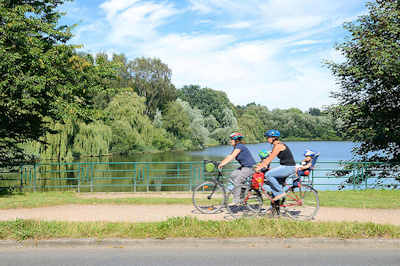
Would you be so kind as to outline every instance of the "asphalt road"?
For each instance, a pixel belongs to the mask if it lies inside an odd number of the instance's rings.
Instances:
[[[130,247],[108,248],[81,248],[18,248],[0,249],[0,266],[7,266],[91,266],[121,266],[144,265],[148,266],[159,265],[202,265],[206,266],[223,265],[235,266],[240,265],[266,265],[299,266],[303,265],[312,266],[316,265],[333,266],[343,265],[360,266],[376,265],[395,266],[400,266],[400,249],[383,249],[333,248],[329,249],[309,248],[273,248],[221,248],[217,249],[199,248],[134,248]]]

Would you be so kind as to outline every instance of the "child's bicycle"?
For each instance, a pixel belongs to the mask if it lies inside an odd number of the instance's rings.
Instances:
[[[263,179],[260,174],[258,177],[260,182],[256,181],[257,176],[253,176],[252,180],[248,180],[245,184],[239,185],[233,189],[240,189],[242,193],[239,204],[233,204],[233,197],[232,193],[228,193],[227,198],[227,206],[233,205],[228,210],[234,218],[258,215],[268,215],[272,217],[286,217],[299,220],[312,220],[316,215],[319,208],[319,200],[317,191],[310,185],[302,183],[301,179],[294,175],[295,182],[293,184],[281,183],[286,194],[284,198],[276,202],[271,201],[273,197],[271,193],[266,191],[263,186]],[[263,208],[263,197],[267,198],[270,205],[268,208]],[[232,207],[239,205],[236,209]]]

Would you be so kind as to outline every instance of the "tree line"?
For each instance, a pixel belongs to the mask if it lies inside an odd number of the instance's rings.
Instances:
[[[196,85],[188,85],[177,89],[171,81],[172,71],[161,59],[140,57],[130,60],[122,54],[114,54],[110,58],[104,54],[93,55],[80,52],[79,46],[68,44],[72,36],[71,26],[58,24],[61,15],[57,9],[65,1],[59,0],[36,1],[29,0],[7,1],[0,2],[0,166],[17,165],[30,158],[69,160],[76,157],[121,153],[200,149],[208,145],[226,144],[231,131],[239,131],[244,134],[248,143],[264,142],[263,134],[266,129],[278,128],[286,140],[336,140],[349,139],[361,142],[361,154],[379,150],[389,151],[389,156],[398,154],[398,99],[399,77],[396,71],[398,59],[390,53],[392,48],[398,55],[398,42],[392,42],[391,46],[386,45],[386,38],[392,36],[393,41],[397,39],[399,8],[395,1],[378,1],[370,6],[371,14],[361,17],[359,24],[349,24],[345,27],[356,37],[338,47],[348,59],[344,64],[327,63],[339,81],[342,91],[335,94],[341,104],[322,110],[314,107],[305,112],[295,108],[269,110],[267,106],[251,103],[244,106],[236,106],[230,102],[227,94],[215,88],[202,88]],[[363,34],[376,25],[375,37]],[[368,44],[368,37],[375,38],[372,44]],[[374,74],[369,71],[373,66]],[[379,97],[384,90],[385,96]]]

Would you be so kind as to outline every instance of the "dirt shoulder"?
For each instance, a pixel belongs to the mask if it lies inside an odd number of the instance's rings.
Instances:
[[[228,214],[224,213],[209,215],[196,213],[192,205],[118,205],[98,204],[100,205],[67,205],[26,209],[28,208],[16,209],[0,210],[0,220],[31,219],[49,221],[80,221],[84,222],[93,221],[124,222],[149,222],[162,221],[172,217],[181,217],[186,216],[195,217],[201,220],[219,220],[230,219]],[[400,210],[368,209],[340,208],[321,207],[315,221],[343,221],[370,222],[380,224],[390,224],[400,226]]]

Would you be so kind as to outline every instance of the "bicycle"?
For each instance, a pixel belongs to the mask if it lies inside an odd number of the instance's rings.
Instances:
[[[278,217],[285,216],[292,219],[301,220],[310,220],[315,217],[319,209],[319,203],[318,192],[310,185],[302,183],[301,178],[296,176],[297,181],[295,185],[289,185],[284,181],[280,183],[284,188],[286,194],[284,198],[280,200],[276,203],[272,201],[273,197],[272,193],[265,190],[262,183],[256,187],[249,181],[245,184],[237,186],[233,189],[241,189],[245,194],[241,197],[239,205],[247,207],[239,210],[230,214],[235,218],[246,216],[252,216],[248,214],[250,211],[254,215],[262,215],[263,213],[268,214],[272,217]],[[262,209],[263,201],[263,195],[272,203],[268,209]],[[226,202],[231,202],[231,194],[229,194]],[[292,175],[288,177],[294,177]]]
[[[215,161],[204,160],[205,170],[208,172],[212,172],[216,169],[218,170],[218,174],[210,180],[205,181],[194,188],[192,196],[192,201],[195,208],[200,212],[204,214],[211,214],[219,212],[223,208],[225,207],[226,199],[226,193],[224,185],[222,180],[223,176],[222,171],[218,167],[219,163]]]

